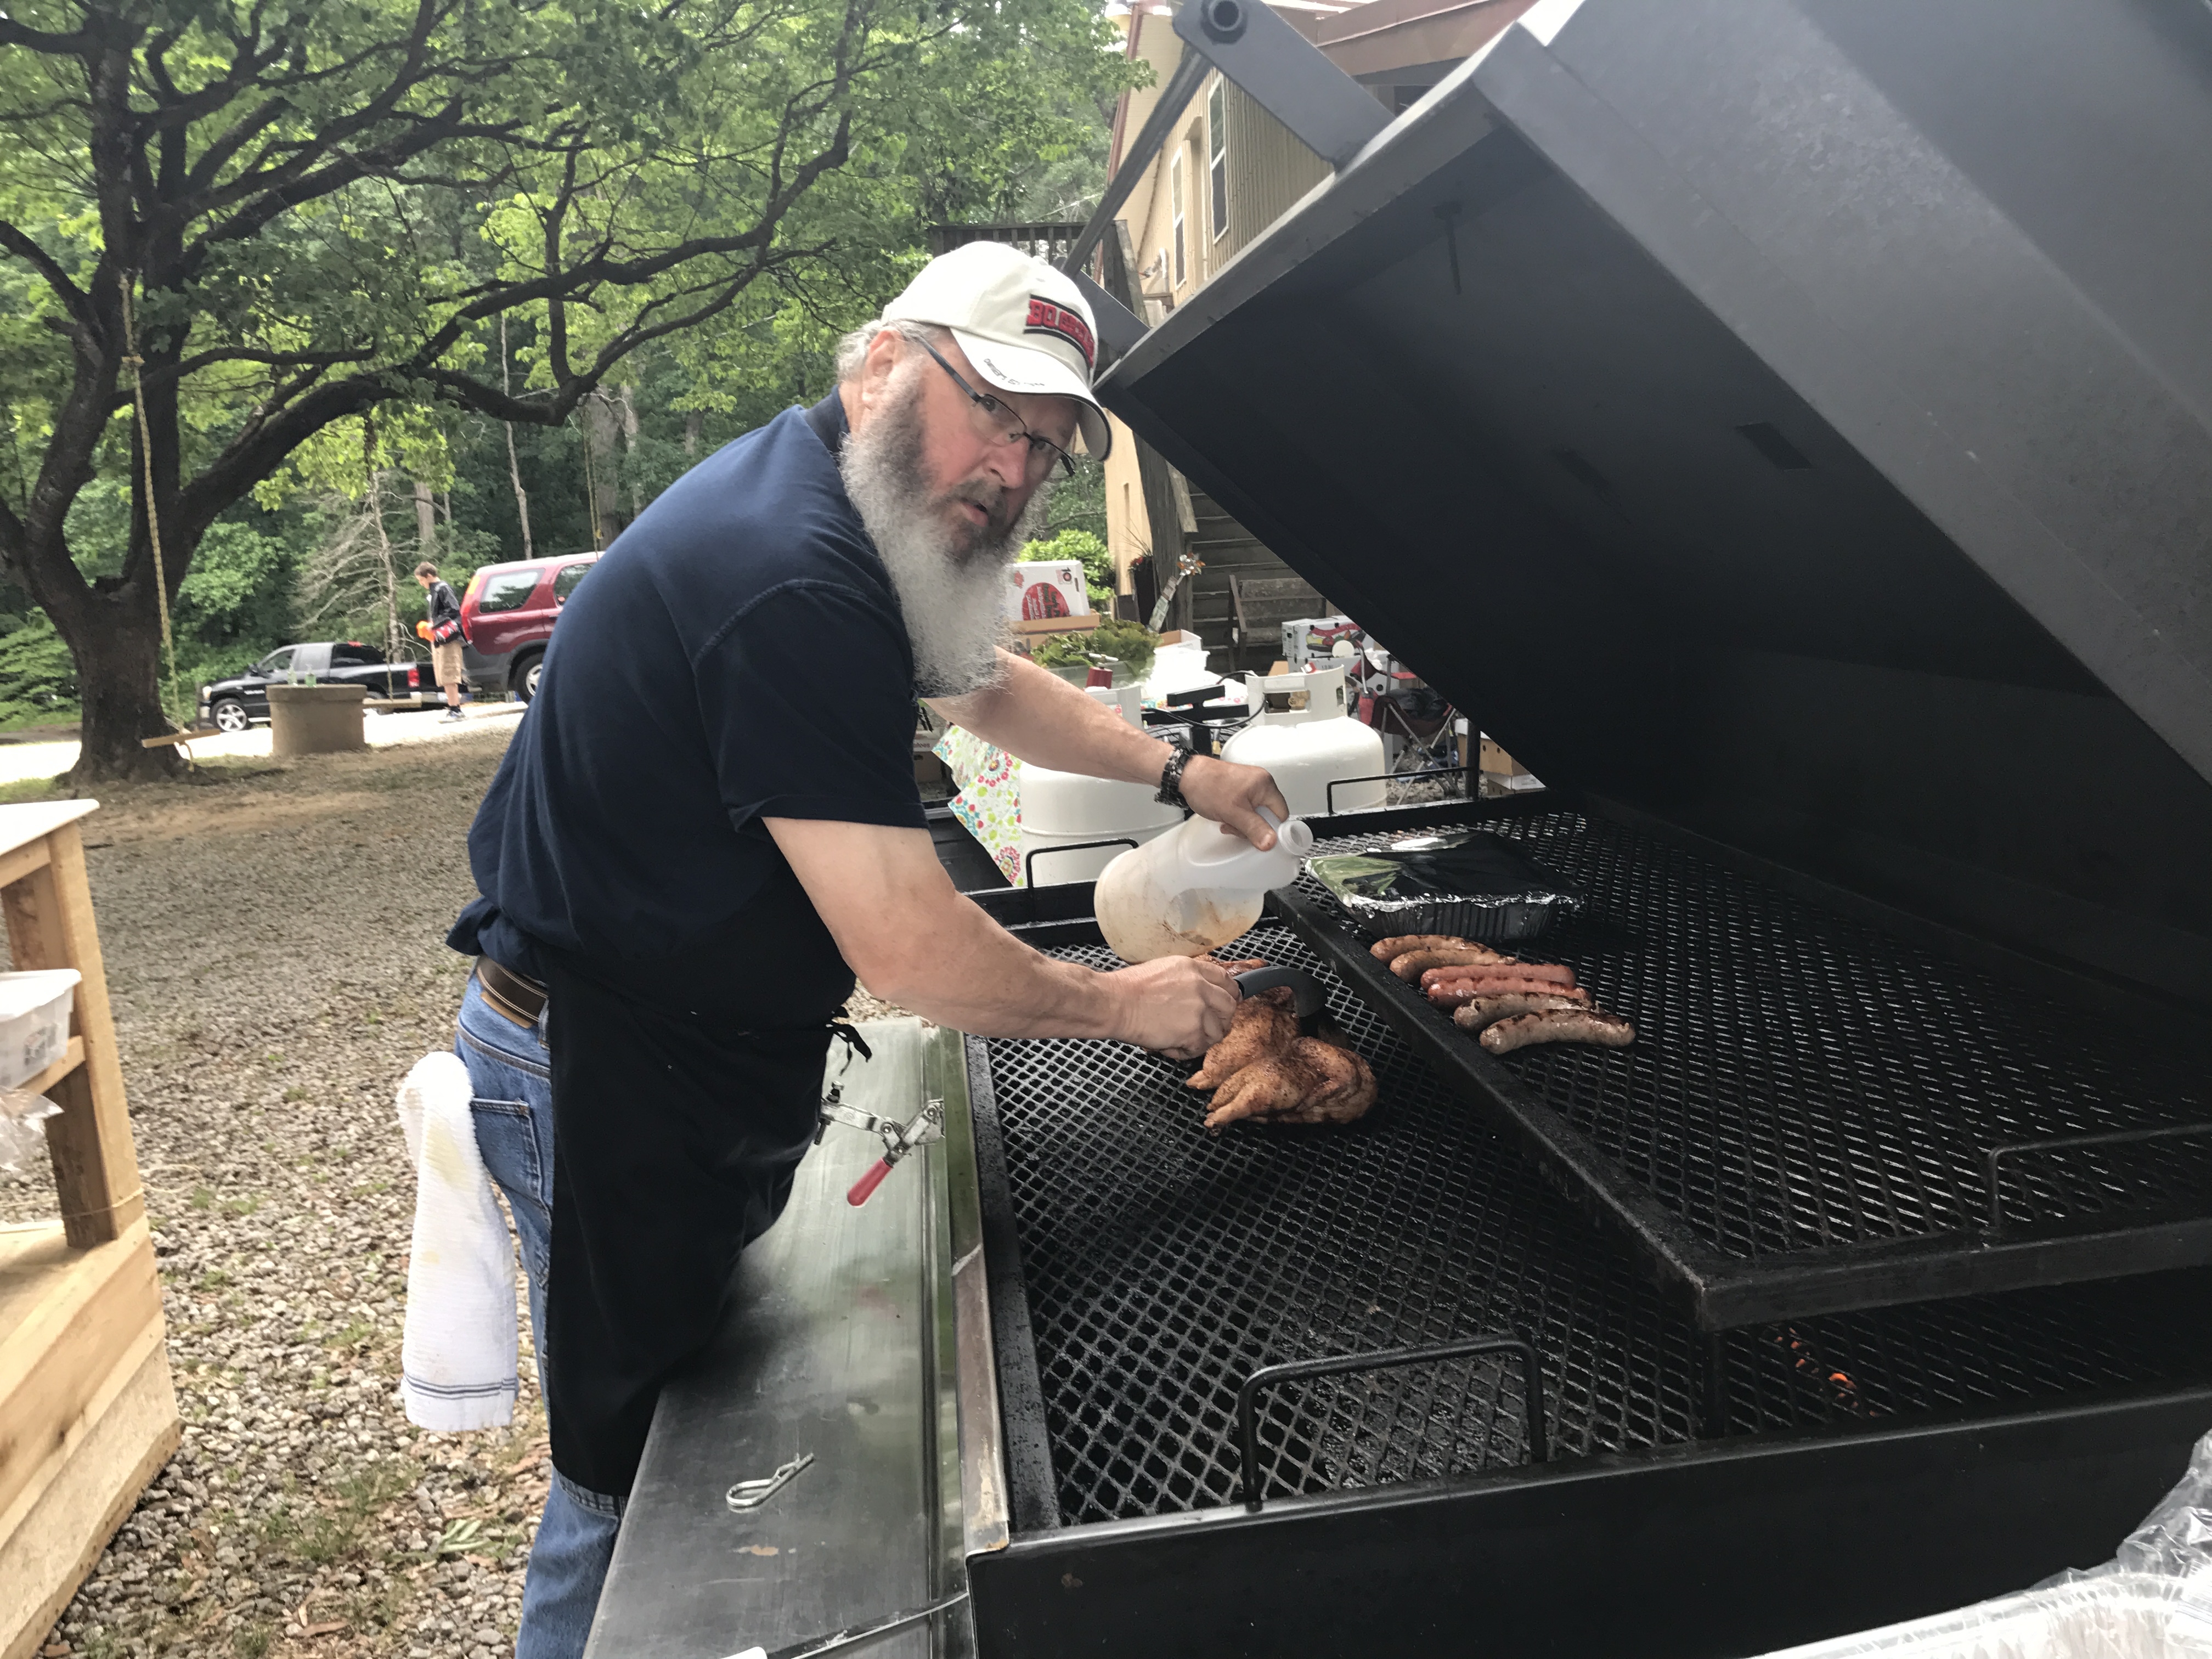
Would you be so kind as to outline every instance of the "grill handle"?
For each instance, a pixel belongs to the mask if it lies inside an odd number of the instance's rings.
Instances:
[[[1023,862],[1024,886],[1030,896],[1028,904],[1031,922],[1036,920],[1036,885],[1034,876],[1034,861],[1037,857],[1117,846],[1135,850],[1139,844],[1133,837],[1121,836],[1058,847],[1036,848],[1025,854]]]
[[[2139,1130],[2102,1133],[2005,1144],[1990,1147],[1985,1154],[1985,1177],[1989,1201],[1988,1230],[1995,1231],[2006,1226],[2002,1210],[2001,1180],[2002,1160],[2014,1154],[2038,1154],[2099,1146],[2135,1144],[2158,1139],[2191,1136],[2212,1137],[2212,1123],[2193,1123]]]
[[[1237,1409],[1244,1502],[1247,1510],[1256,1512],[1262,1507],[1255,1405],[1260,1392],[1276,1384],[1328,1376],[1354,1374],[1486,1353],[1516,1354],[1521,1364],[1528,1443],[1531,1462],[1548,1462],[1548,1443],[1540,1363],[1532,1343],[1517,1334],[1469,1338],[1433,1346],[1283,1363],[1254,1370],[1238,1389]]]
[[[1469,776],[1472,768],[1461,766],[1430,769],[1409,773],[1388,773],[1331,780],[1326,785],[1326,815],[1334,817],[1336,814],[1334,799],[1334,789],[1340,786],[1369,781],[1404,782],[1431,777]]]

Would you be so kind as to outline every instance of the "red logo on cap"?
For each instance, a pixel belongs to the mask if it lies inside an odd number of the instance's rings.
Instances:
[[[1088,369],[1095,368],[1095,344],[1091,330],[1079,314],[1042,299],[1034,297],[1030,301],[1024,332],[1055,334],[1077,347]]]

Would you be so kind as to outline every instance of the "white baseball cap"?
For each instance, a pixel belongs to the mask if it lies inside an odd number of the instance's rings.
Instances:
[[[1004,243],[978,240],[932,259],[883,313],[884,321],[912,321],[946,327],[979,374],[995,388],[1017,393],[1065,397],[1076,400],[1084,451],[1092,459],[1103,459],[1110,447],[1110,427],[1090,388],[1097,356],[1095,322],[1089,307],[1068,275]]]

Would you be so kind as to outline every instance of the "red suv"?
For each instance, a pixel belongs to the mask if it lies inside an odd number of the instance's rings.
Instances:
[[[460,604],[465,642],[463,659],[468,680],[478,696],[503,701],[511,691],[526,703],[535,696],[545,650],[562,606],[600,555],[593,550],[483,567],[471,576]]]

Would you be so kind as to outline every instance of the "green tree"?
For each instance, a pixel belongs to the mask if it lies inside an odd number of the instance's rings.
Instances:
[[[0,461],[0,565],[41,607],[73,656],[84,715],[77,782],[167,770],[173,754],[138,746],[160,729],[160,599],[177,601],[210,527],[252,497],[266,506],[349,482],[358,500],[382,463],[361,421],[404,429],[442,455],[460,411],[556,434],[658,343],[765,324],[773,356],[818,350],[820,333],[890,290],[925,223],[1002,201],[1037,164],[1092,142],[1088,111],[1126,71],[1085,0],[669,0],[645,8],[605,0],[23,0],[0,20],[0,380],[13,451]],[[78,499],[101,476],[129,490],[112,555],[80,562],[71,538]]]

